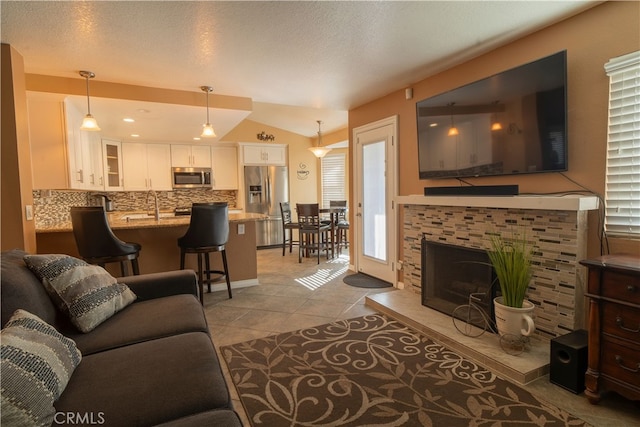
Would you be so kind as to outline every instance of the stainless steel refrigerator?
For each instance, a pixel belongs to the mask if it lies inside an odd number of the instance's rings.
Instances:
[[[274,246],[282,243],[283,236],[282,221],[279,202],[289,202],[289,181],[288,168],[284,166],[244,166],[245,194],[245,211],[251,213],[260,213],[268,215],[268,219],[256,221],[257,247],[263,247]]]

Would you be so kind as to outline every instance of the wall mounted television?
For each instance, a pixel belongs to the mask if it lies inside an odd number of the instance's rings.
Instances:
[[[444,93],[422,100],[416,104],[417,116],[419,171],[420,179],[459,178],[566,171],[568,166],[567,157],[566,50],[557,53]]]

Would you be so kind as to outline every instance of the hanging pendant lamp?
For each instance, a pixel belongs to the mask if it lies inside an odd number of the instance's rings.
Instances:
[[[453,115],[453,107],[454,103],[450,103],[449,105],[451,108],[451,116],[450,114],[451,123],[450,128],[448,132],[448,136],[455,136],[459,135],[459,133],[458,129],[454,126]]]
[[[90,71],[79,71],[79,74],[86,79],[87,105],[87,113],[83,120],[80,130],[93,131],[99,131],[101,130],[97,123],[96,119],[91,115],[90,105],[89,86],[89,79],[94,78],[95,74]]]
[[[321,120],[317,120],[318,126],[318,139],[317,146],[308,148],[317,158],[321,158],[325,156],[332,149],[325,147],[321,146],[322,141],[321,128],[322,121]]]
[[[201,86],[201,90],[206,93],[206,98],[207,118],[206,122],[203,126],[201,137],[210,138],[217,137],[213,127],[210,122],[209,117],[209,93],[213,91],[213,88],[209,86]]]

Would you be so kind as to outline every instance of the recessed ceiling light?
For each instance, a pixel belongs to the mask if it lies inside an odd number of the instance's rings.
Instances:
[[[194,140],[198,141],[202,139],[199,137],[193,137],[193,141]]]
[[[143,109],[138,109],[137,111],[141,113],[149,113],[150,111],[151,110]]]
[[[432,123],[428,126],[432,127],[436,127],[439,125],[436,123]]]
[[[127,117],[122,120],[125,122],[132,123],[136,121],[133,118]]]
[[[136,138],[137,138],[141,135],[137,134],[132,134],[129,136]]]

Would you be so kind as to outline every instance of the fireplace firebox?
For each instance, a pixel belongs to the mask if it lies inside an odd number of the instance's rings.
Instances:
[[[488,256],[484,250],[476,249],[429,241],[423,237],[421,244],[421,271],[422,305],[450,315],[457,306],[468,303],[470,293],[479,293],[485,295],[477,303],[491,319],[495,321],[492,299],[500,294],[494,270],[491,266]]]

